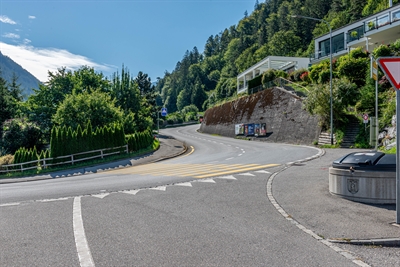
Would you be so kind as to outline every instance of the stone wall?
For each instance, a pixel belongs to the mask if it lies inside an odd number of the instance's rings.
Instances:
[[[262,123],[266,123],[267,127],[267,137],[253,137],[262,141],[288,143],[295,144],[305,144],[310,145],[317,141],[321,130],[318,117],[310,115],[303,107],[302,99],[299,97],[285,90],[278,88],[271,88],[243,98],[209,109],[205,112],[203,121],[200,127],[201,132],[231,137],[235,137],[235,124]]]

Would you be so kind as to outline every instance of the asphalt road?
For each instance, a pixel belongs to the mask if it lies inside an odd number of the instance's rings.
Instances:
[[[288,164],[318,155],[321,151],[309,147],[232,139],[196,133],[197,125],[180,128],[162,130],[163,134],[172,135],[187,145],[189,151],[180,157],[155,163],[78,176],[8,184],[0,184],[0,266],[368,266],[344,256],[316,239],[282,216],[268,194],[268,179]]]

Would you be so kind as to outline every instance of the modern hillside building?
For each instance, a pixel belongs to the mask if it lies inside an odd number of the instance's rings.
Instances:
[[[400,38],[400,4],[398,4],[373,15],[364,18],[358,21],[340,28],[332,31],[332,56],[336,58],[348,53],[355,48],[362,47],[367,51],[371,51],[378,46],[382,44],[388,44]],[[310,59],[312,65],[330,57],[330,32],[315,39],[315,52]]]
[[[389,0],[389,8],[350,24],[332,31],[332,57],[336,58],[345,55],[355,48],[362,47],[367,51],[371,51],[378,46],[382,44],[388,44],[400,39],[400,4],[393,6]],[[237,94],[244,92],[248,89],[248,81],[256,77],[269,69],[282,70],[288,72],[303,68],[308,68],[310,64],[316,64],[326,59],[330,58],[330,32],[315,39],[315,49],[314,54],[307,58],[269,56],[241,73],[237,77]]]
[[[310,62],[310,58],[289,57],[269,56],[244,71],[237,76],[237,93],[247,92],[248,86],[248,81],[260,75],[269,69],[282,70],[287,72],[291,72],[295,70],[303,68],[307,69]]]

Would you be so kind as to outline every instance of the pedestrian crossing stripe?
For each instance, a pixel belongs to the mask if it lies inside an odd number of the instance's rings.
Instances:
[[[177,164],[155,163],[150,164],[138,166],[131,168],[122,169],[116,171],[119,173],[124,174],[135,174],[142,175],[163,176],[186,177],[203,178],[209,178],[209,177],[225,175],[236,173],[252,171],[279,166],[279,164],[267,164],[263,165],[257,164]]]

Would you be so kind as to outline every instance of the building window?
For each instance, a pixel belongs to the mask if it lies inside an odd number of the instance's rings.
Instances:
[[[332,37],[332,47],[333,53],[336,53],[340,51],[344,50],[344,33],[342,33]]]
[[[365,22],[365,32],[366,32],[376,29],[377,23],[376,19],[373,19],[367,22]]]
[[[349,30],[347,34],[347,43],[357,40],[358,40],[363,37],[364,37],[364,29],[363,25],[359,26],[359,27]]]
[[[332,47],[333,53],[336,53],[340,51],[344,50],[344,33],[342,33],[332,37]],[[330,39],[326,39],[326,40],[320,42],[319,45],[319,53],[318,58],[324,57],[329,55],[330,53]]]
[[[394,22],[400,20],[400,10],[395,10],[397,11],[392,12],[392,22]]]
[[[330,51],[330,39],[326,39],[326,40],[320,42],[319,45],[319,51],[318,58],[324,57],[328,55],[329,55]]]
[[[380,27],[390,24],[389,16],[388,14],[380,17],[378,17],[377,23],[378,25],[376,26]]]

